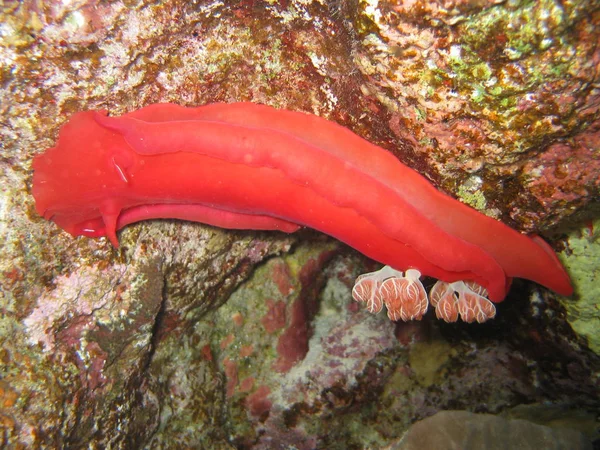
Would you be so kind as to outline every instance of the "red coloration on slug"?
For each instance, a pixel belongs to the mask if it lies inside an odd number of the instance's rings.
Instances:
[[[313,115],[276,109],[249,103],[236,103],[187,108],[171,104],[152,105],[119,117],[107,117],[105,110],[76,113],[61,130],[57,146],[35,158],[33,190],[38,212],[73,235],[106,236],[117,246],[116,231],[129,223],[152,218],[174,218],[191,220],[227,228],[270,229],[293,233],[301,226],[308,226],[334,236],[372,258],[400,270],[414,269],[449,283],[470,280],[486,288],[492,301],[502,301],[513,277],[528,278],[567,296],[573,293],[569,279],[553,251],[541,238],[525,236],[438,191],[423,177],[397,160],[392,154],[368,142],[339,125]]]

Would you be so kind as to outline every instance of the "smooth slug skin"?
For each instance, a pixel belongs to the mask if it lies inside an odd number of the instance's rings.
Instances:
[[[196,221],[225,228],[270,229],[293,233],[301,226],[308,226],[333,236],[373,259],[399,270],[415,269],[426,275],[448,282],[471,280],[487,288],[491,301],[502,301],[513,277],[530,279],[567,296],[572,292],[569,279],[553,251],[541,238],[525,236],[438,191],[423,177],[396,159],[391,153],[364,140],[343,127],[313,115],[276,109],[250,103],[236,103],[187,108],[172,104],[156,104],[119,117],[108,117],[105,111],[78,112],[61,129],[57,145],[35,158],[33,190],[37,211],[73,235],[106,236],[117,246],[116,230],[136,221],[157,218],[174,218]]]

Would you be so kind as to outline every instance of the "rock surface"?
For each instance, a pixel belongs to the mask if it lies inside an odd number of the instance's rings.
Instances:
[[[291,0],[279,2],[166,1],[31,1],[0,4],[0,287],[0,448],[287,448],[380,448],[395,444],[412,424],[445,409],[497,414],[518,405],[535,403],[593,414],[599,410],[598,301],[593,282],[599,268],[596,253],[599,227],[584,220],[599,197],[598,4],[594,2],[453,2],[420,2]],[[115,115],[152,103],[169,101],[191,106],[218,101],[251,101],[314,113],[336,121],[395,154],[454,196],[520,229],[550,236],[574,276],[578,297],[563,301],[546,291],[516,280],[511,296],[499,306],[497,319],[485,325],[440,324],[429,314],[422,322],[392,324],[383,315],[372,317],[351,301],[350,289],[356,275],[379,267],[337,242],[307,230],[290,236],[273,233],[235,232],[175,221],[154,221],[129,226],[121,233],[118,251],[103,240],[75,239],[36,215],[31,194],[31,159],[54,143],[59,127],[74,111],[105,108]],[[599,438],[591,425],[583,430],[590,440]]]
[[[536,450],[542,448],[548,450],[559,450],[563,449],[578,450],[592,450],[592,444],[582,433],[566,428],[555,429],[522,420],[507,419],[497,416],[485,414],[475,414],[463,411],[442,411],[413,425],[397,445],[391,447],[396,450],[415,450],[426,449],[453,450],[474,450],[478,449],[499,450],[503,449]]]

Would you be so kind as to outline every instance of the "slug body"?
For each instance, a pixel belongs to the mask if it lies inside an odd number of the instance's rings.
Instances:
[[[566,296],[572,292],[569,279],[551,248],[540,237],[528,237],[436,190],[426,179],[399,161],[389,152],[368,142],[341,126],[313,115],[276,109],[251,103],[234,103],[187,108],[172,104],[155,104],[118,117],[108,117],[105,111],[77,112],[61,129],[57,145],[35,158],[33,188],[37,212],[75,236],[106,236],[118,247],[116,231],[130,223],[152,218],[174,218],[196,221],[226,228],[279,230],[292,233],[302,226],[311,227],[339,239],[371,258],[401,271],[412,269],[447,282],[470,281],[486,288],[492,302],[504,299],[513,277],[530,279]]]

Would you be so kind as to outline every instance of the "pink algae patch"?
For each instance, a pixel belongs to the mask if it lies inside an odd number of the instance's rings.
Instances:
[[[277,262],[274,266],[272,272],[272,278],[274,282],[277,286],[281,294],[286,296],[292,293],[293,287],[291,280],[292,278],[289,268],[287,264],[283,262]]]
[[[527,163],[523,171],[531,177],[527,184],[533,194],[542,205],[548,209],[556,208],[562,202],[571,202],[578,201],[587,203],[589,196],[589,191],[599,187],[600,183],[597,175],[600,170],[600,162],[594,154],[600,140],[600,122],[595,123],[584,132],[574,137],[570,143],[557,142],[551,145],[537,158]],[[536,174],[532,178],[531,174]]]
[[[253,345],[249,344],[250,345],[245,345],[240,348],[240,352],[239,353],[240,357],[246,357],[250,356],[254,353],[254,349]]]
[[[221,342],[220,344],[220,348],[223,350],[227,348],[234,340],[234,335],[232,334],[230,334],[224,338]]]
[[[213,356],[211,348],[209,344],[207,344],[203,346],[201,350],[201,353],[204,359],[208,361],[213,361]]]
[[[244,323],[244,318],[242,314],[238,312],[237,312],[232,315],[233,324],[234,323],[237,327],[241,327]]]
[[[351,313],[356,313],[363,309],[362,308],[360,304],[358,302],[354,301],[352,302],[348,302],[346,306],[347,310]]]
[[[262,323],[267,333],[271,334],[278,330],[283,328],[286,323],[286,304],[284,301],[280,301],[276,302],[271,299],[267,299],[266,303],[268,310],[264,317],[261,320],[261,324]]]
[[[289,309],[289,317],[286,330],[279,337],[277,348],[278,360],[271,366],[274,370],[280,373],[288,372],[294,365],[305,357],[308,351],[308,341],[311,335],[311,322],[318,309],[318,293],[322,286],[315,282],[324,264],[336,253],[332,251],[325,251],[320,254],[318,258],[311,258],[303,265],[298,275],[301,285],[301,290]]]
[[[107,359],[108,355],[100,346],[97,342],[89,342],[86,346],[86,351],[89,357],[89,361],[86,367],[83,361],[79,360],[77,364],[80,368],[80,375],[82,383],[89,389],[93,390],[106,383],[107,380],[102,372]]]
[[[259,417],[264,415],[268,413],[272,406],[272,402],[267,398],[270,393],[270,389],[266,386],[262,385],[263,386],[258,387],[256,391],[248,396],[246,399],[246,405],[253,416]]]
[[[248,376],[241,381],[239,385],[239,391],[242,392],[248,392],[252,390],[254,386],[255,381],[254,377],[250,376]]]
[[[272,366],[274,370],[280,373],[288,372],[291,368],[294,365],[304,357],[308,351],[308,343],[309,335],[306,306],[302,298],[298,298],[293,304],[291,310],[291,318],[289,326],[279,338],[277,347],[278,359]]]

